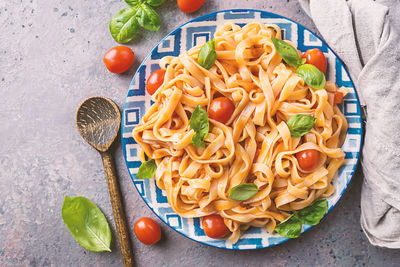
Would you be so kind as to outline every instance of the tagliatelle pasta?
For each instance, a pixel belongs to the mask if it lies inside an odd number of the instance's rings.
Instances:
[[[169,204],[177,214],[185,218],[201,217],[216,213],[223,217],[226,225],[232,233],[228,239],[234,244],[250,226],[261,227],[272,233],[276,225],[289,216],[291,212],[305,208],[318,198],[331,196],[335,190],[331,182],[334,175],[343,163],[345,155],[340,148],[344,141],[347,130],[347,122],[340,110],[334,103],[334,92],[339,91],[345,95],[348,89],[337,87],[334,82],[327,81],[324,89],[316,90],[308,86],[303,79],[296,74],[295,69],[284,62],[275,49],[270,37],[282,38],[280,28],[276,25],[267,25],[259,23],[250,23],[243,27],[233,24],[227,24],[216,30],[215,37],[217,59],[213,67],[208,70],[199,65],[197,59],[201,46],[196,46],[176,57],[164,57],[159,65],[166,70],[164,82],[152,97],[154,103],[146,113],[142,121],[133,131],[133,138],[142,147],[141,160],[145,159],[144,153],[158,164],[155,177],[158,188],[166,191]],[[190,142],[195,132],[189,125],[191,115],[198,104],[206,110],[217,95],[223,95],[234,103],[235,109],[230,119],[224,124],[210,118],[209,132],[205,140],[205,147],[196,147]],[[311,115],[317,119],[314,127],[302,137],[293,138],[285,121],[297,114]],[[258,187],[258,193],[248,200],[240,201],[228,199],[228,193],[231,188],[244,183],[253,183]],[[310,171],[301,169],[295,154],[309,149],[317,150],[320,154],[317,166]]]

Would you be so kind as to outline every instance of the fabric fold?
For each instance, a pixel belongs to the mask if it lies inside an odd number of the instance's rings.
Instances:
[[[391,248],[400,248],[400,120],[398,116],[400,109],[400,48],[399,28],[400,22],[399,1],[345,0],[328,1],[316,0],[300,0],[301,5],[308,15],[313,19],[316,26],[325,40],[346,65],[355,84],[362,105],[366,105],[367,115],[364,144],[362,155],[362,166],[364,178],[361,197],[361,225],[370,242],[374,245]],[[383,3],[387,3],[391,5],[391,10]]]

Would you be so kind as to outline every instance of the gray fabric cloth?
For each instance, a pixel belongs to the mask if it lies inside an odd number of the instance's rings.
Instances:
[[[300,0],[302,7],[313,20],[324,39],[339,56],[347,67],[354,82],[362,104],[366,106],[367,114],[364,144],[362,152],[362,166],[364,177],[361,198],[361,225],[370,242],[374,245],[391,248],[400,248],[400,40],[399,36],[400,24],[400,5],[398,0],[388,1],[356,0]]]

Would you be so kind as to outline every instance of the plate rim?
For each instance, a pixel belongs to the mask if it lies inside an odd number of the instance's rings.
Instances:
[[[129,96],[130,86],[135,79],[139,72],[138,72],[151,56],[160,44],[167,38],[175,33],[187,24],[210,17],[219,13],[238,12],[258,12],[267,14],[279,18],[285,19],[295,24],[303,27],[310,32],[325,45],[332,52],[342,65],[345,72],[349,78],[351,83],[353,86],[355,95],[359,109],[357,115],[360,119],[361,126],[359,135],[360,137],[360,144],[359,144],[357,161],[354,165],[352,176],[347,182],[343,192],[338,198],[338,199],[327,211],[321,219],[320,223],[324,221],[327,216],[338,204],[349,189],[349,185],[353,179],[359,166],[362,149],[362,145],[364,140],[364,129],[361,112],[361,106],[360,99],[358,95],[356,87],[347,69],[347,67],[337,54],[324,39],[316,34],[306,26],[282,15],[272,12],[256,9],[227,9],[225,10],[221,10],[209,13],[199,16],[180,25],[163,37],[150,51],[144,58],[132,77],[124,102],[122,112],[122,116],[126,108],[127,100]],[[224,246],[218,246],[214,244],[207,243],[206,241],[197,240],[186,234],[177,230],[171,226],[157,213],[153,209],[140,193],[134,182],[134,178],[129,170],[126,154],[126,144],[124,140],[124,121],[122,118],[121,123],[121,129],[120,134],[124,160],[127,169],[135,189],[141,198],[152,212],[154,214],[167,226],[179,234],[195,242],[219,249],[241,251],[265,249],[279,245],[293,239],[285,237],[285,238],[274,244],[270,244],[267,246],[255,248],[231,248]],[[300,234],[302,235],[317,225],[312,225],[304,226],[303,224],[304,231]]]

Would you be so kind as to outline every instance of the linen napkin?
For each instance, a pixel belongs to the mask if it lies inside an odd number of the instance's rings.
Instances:
[[[344,0],[299,0],[304,10],[314,21],[316,26],[325,40],[339,56],[347,67],[354,82],[362,104],[366,106],[366,119],[364,144],[362,152],[362,167],[364,177],[361,196],[361,225],[368,239],[373,245],[390,248],[400,248],[400,40],[399,36],[400,24],[400,1]]]

